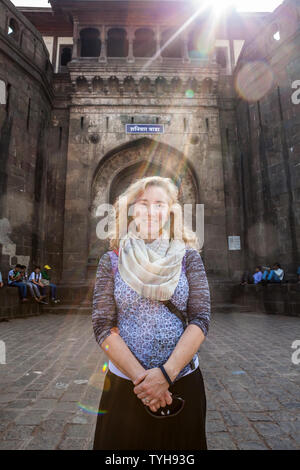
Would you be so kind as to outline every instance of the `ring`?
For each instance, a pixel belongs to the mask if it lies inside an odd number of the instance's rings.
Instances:
[[[146,403],[149,403],[149,399],[145,398],[143,401]]]

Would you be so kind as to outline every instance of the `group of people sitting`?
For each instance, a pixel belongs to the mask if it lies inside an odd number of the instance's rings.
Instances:
[[[32,298],[38,303],[49,304],[46,300],[46,290],[48,286],[51,294],[51,302],[56,303],[61,302],[56,296],[57,286],[50,281],[50,274],[51,267],[47,265],[41,270],[40,266],[35,266],[29,277],[25,265],[17,264],[14,268],[9,271],[8,276],[8,287],[18,287],[21,302],[28,302],[27,293],[29,289]],[[4,286],[1,271],[0,273],[0,287]]]
[[[248,270],[244,272],[241,280],[241,285],[250,284],[259,284],[265,285],[269,283],[282,283],[284,276],[284,271],[279,263],[275,263],[272,267],[263,267],[259,265],[255,267],[255,274],[251,274]],[[300,265],[297,269],[297,282],[300,283]]]

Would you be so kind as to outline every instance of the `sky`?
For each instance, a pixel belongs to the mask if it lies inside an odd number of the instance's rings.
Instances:
[[[272,11],[279,6],[282,2],[282,0],[234,0],[230,3],[234,3],[236,6],[238,11],[258,11],[256,12],[263,11]],[[17,6],[28,6],[47,7],[51,7],[47,0],[12,0],[12,3]],[[224,0],[212,0],[211,3],[214,2],[218,4],[224,4]]]

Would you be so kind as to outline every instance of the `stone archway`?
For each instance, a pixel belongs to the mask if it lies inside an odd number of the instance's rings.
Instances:
[[[183,203],[195,204],[200,202],[199,192],[197,182],[192,169],[186,157],[180,152],[169,146],[147,138],[143,138],[131,142],[123,148],[117,149],[102,160],[95,173],[91,189],[90,220],[89,232],[90,236],[89,245],[88,269],[90,278],[94,276],[94,270],[102,253],[108,249],[108,241],[98,239],[96,233],[96,226],[100,219],[96,214],[97,207],[101,204],[108,203],[112,204],[128,185],[132,183],[136,178],[140,178],[145,176],[156,175],[170,177],[176,182],[180,183],[180,201]]]

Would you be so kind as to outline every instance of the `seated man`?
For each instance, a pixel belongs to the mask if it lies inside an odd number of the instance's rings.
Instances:
[[[8,276],[8,286],[11,287],[18,287],[21,300],[21,302],[26,302],[29,300],[26,298],[27,292],[27,288],[26,284],[22,281],[22,267],[19,263],[13,269],[9,271]]]
[[[276,283],[281,283],[283,279],[284,275],[284,272],[279,263],[275,263],[273,266],[273,269],[267,268],[263,275],[263,279],[265,282]]]
[[[262,273],[262,267],[260,266],[256,266],[255,271],[254,275],[253,273],[254,284],[257,284],[261,282],[263,274]]]
[[[1,289],[4,285],[2,277],[2,274],[0,270],[0,287]]]
[[[24,282],[27,286],[28,287],[32,297],[33,297],[36,302],[41,303],[47,303],[42,300],[47,296],[41,296],[38,285],[37,285],[29,280],[28,278],[28,274],[25,265],[22,265],[22,282]]]
[[[45,288],[41,282],[42,278],[40,267],[41,266],[36,266],[35,265],[34,270],[31,274],[30,273],[29,280],[34,286],[36,290],[37,293],[38,291],[38,299],[41,301],[45,298]],[[40,289],[42,294],[42,296],[40,293]],[[43,303],[45,303],[46,302],[41,302]]]
[[[42,276],[42,282],[44,285],[45,286],[49,286],[51,290],[51,301],[55,303],[59,303],[60,301],[56,296],[56,290],[57,288],[55,284],[51,283],[51,276],[49,270],[50,272],[51,268],[50,266],[46,264],[41,272]]]
[[[298,266],[297,271],[297,280],[299,284],[300,282],[300,266]]]

